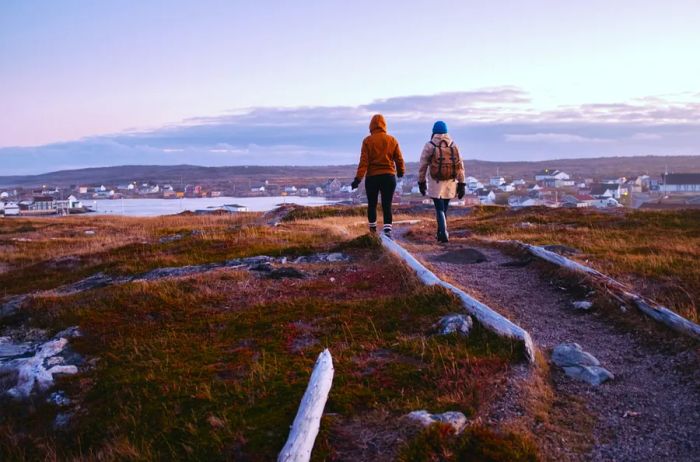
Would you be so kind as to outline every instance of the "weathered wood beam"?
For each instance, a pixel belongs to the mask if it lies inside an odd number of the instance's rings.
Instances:
[[[486,305],[475,299],[462,290],[440,279],[401,246],[391,239],[381,235],[381,241],[385,248],[405,262],[417,275],[422,282],[427,285],[437,285],[445,288],[456,295],[460,300],[466,311],[477,319],[484,327],[501,336],[517,340],[523,344],[527,361],[531,363],[535,362],[535,347],[529,333],[492,309]]]
[[[609,294],[618,300],[622,300],[635,306],[643,313],[655,320],[677,331],[694,338],[700,339],[700,326],[661,305],[649,300],[634,292],[624,284],[594,269],[538,246],[523,243],[519,241],[500,241],[508,244],[515,245],[527,251],[533,255],[558,266],[574,272],[580,273],[603,285],[608,290]]]
[[[332,358],[329,350],[325,349],[318,357],[296,416],[292,425],[288,439],[278,457],[278,462],[309,462],[314,443],[320,427],[320,422],[332,383],[334,372]]]

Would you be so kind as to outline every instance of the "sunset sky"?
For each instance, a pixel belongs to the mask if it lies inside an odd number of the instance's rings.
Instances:
[[[297,2],[201,0],[96,1],[80,0],[3,0],[0,4],[0,175],[33,173],[66,168],[137,163],[223,165],[250,164],[353,164],[372,112],[384,112],[408,159],[415,161],[435,119],[445,119],[469,159],[518,160],[644,154],[700,154],[700,2],[638,0],[569,2],[542,0],[501,2],[449,1],[313,1]]]

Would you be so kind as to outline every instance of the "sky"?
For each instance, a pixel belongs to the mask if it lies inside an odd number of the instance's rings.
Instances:
[[[408,160],[416,160],[435,120],[445,119],[466,157],[488,160],[535,160],[594,156],[700,154],[700,27],[700,4],[697,0],[517,1],[326,1],[147,0],[1,0],[0,5],[0,175],[29,174],[61,169],[123,164],[302,165],[355,163],[372,113],[384,113]]]

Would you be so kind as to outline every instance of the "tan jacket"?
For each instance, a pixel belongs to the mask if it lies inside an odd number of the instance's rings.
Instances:
[[[457,168],[457,178],[454,180],[448,180],[436,181],[430,177],[429,169],[434,147],[429,141],[424,147],[421,156],[419,170],[419,182],[427,182],[427,195],[432,198],[451,199],[457,196],[457,183],[465,183],[465,169],[462,161]],[[434,134],[430,140],[437,144],[445,140],[449,145],[452,141],[449,134]]]
[[[356,178],[362,179],[365,175],[370,176],[385,174],[389,174],[403,176],[405,169],[403,157],[397,140],[392,136],[387,134],[385,118],[380,114],[377,114],[372,117],[370,124],[370,135],[363,140],[361,152],[361,156],[356,175]]]

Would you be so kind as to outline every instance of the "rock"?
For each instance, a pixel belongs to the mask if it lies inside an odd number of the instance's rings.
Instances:
[[[83,336],[78,326],[73,326],[68,328],[67,328],[57,333],[53,338],[58,339],[63,338],[70,339]]]
[[[408,414],[406,417],[417,422],[424,426],[428,426],[437,423],[444,423],[452,426],[456,433],[459,433],[466,427],[467,421],[466,417],[462,412],[450,411],[440,414],[431,414],[424,410],[417,411],[414,411]]]
[[[575,366],[599,366],[600,362],[592,355],[582,350],[581,346],[576,343],[563,343],[554,348],[552,355],[552,359],[556,365],[560,367]]]
[[[614,379],[614,375],[605,368],[598,366],[571,366],[562,368],[568,376],[588,383],[595,386],[599,385],[607,380]]]
[[[462,314],[450,314],[441,318],[434,326],[440,335],[448,335],[454,333],[459,333],[467,336],[473,325],[473,321],[470,316]]]
[[[567,376],[583,381],[595,386],[599,385],[607,380],[613,379],[614,375],[611,372],[600,366],[600,362],[592,355],[582,350],[581,346],[575,343],[561,344],[556,347],[552,354],[552,359],[555,364],[563,369]]]
[[[23,304],[30,296],[24,295],[20,295],[18,296],[13,296],[5,299],[0,306],[0,319],[11,316],[15,314],[19,311]]]
[[[183,239],[183,235],[178,233],[173,235],[165,236],[161,237],[159,240],[160,243],[168,243],[177,241]]]
[[[68,426],[73,415],[72,413],[60,413],[56,415],[54,421],[53,426],[55,430],[59,430],[64,429]]]
[[[331,262],[347,261],[350,258],[345,255],[341,253],[337,252],[335,253],[331,253],[326,256],[326,261]]]
[[[94,235],[97,233],[93,230],[87,230],[83,232],[85,233],[83,234],[88,235]]]
[[[441,262],[457,264],[471,264],[487,262],[488,260],[485,254],[477,249],[469,248],[455,250],[438,255],[435,259]]]
[[[269,272],[266,276],[267,278],[274,279],[293,278],[302,279],[306,277],[306,274],[294,268],[290,267],[282,267]]]
[[[576,301],[572,303],[574,309],[579,310],[586,311],[590,310],[593,306],[593,303],[589,301]]]
[[[273,268],[271,264],[267,262],[263,263],[261,263],[250,267],[250,271],[263,272],[269,272],[273,271]]]
[[[17,359],[11,362],[12,368],[17,370],[17,381],[16,385],[9,389],[7,393],[11,396],[17,399],[25,398],[29,396],[36,386],[41,390],[45,390],[53,384],[53,376],[56,374],[76,374],[78,371],[77,366],[60,364],[54,365],[47,369],[47,363],[49,359],[58,355],[63,351],[68,342],[65,338],[61,338],[48,341],[40,346],[34,355],[30,357]]]
[[[67,406],[71,403],[70,399],[66,397],[65,393],[62,391],[52,392],[46,401],[60,407]]]
[[[9,359],[23,356],[33,351],[33,346],[29,343],[13,343],[9,337],[0,337],[0,360]]]

